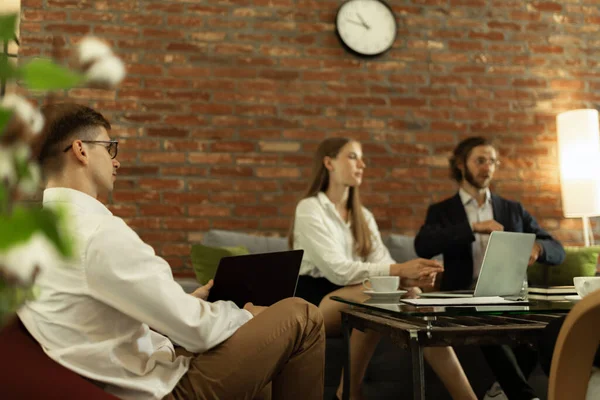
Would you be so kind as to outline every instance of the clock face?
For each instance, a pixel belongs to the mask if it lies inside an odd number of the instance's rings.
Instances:
[[[340,8],[337,13],[336,22],[337,33],[344,44],[351,50],[361,55],[372,56],[380,54],[391,48],[395,40],[397,32],[397,26],[395,17],[388,5],[378,0],[347,0]]]

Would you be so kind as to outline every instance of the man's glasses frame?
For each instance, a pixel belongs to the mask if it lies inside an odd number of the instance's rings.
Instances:
[[[116,140],[103,141],[101,140],[81,140],[82,143],[95,144],[99,144],[104,145],[111,158],[111,159],[115,159],[118,153],[118,141]],[[62,152],[66,152],[74,146],[71,144],[66,148]]]
[[[490,166],[498,167],[501,163],[499,160],[495,159],[488,159],[484,157],[477,157],[474,161],[476,165],[481,166],[482,166],[486,164]]]

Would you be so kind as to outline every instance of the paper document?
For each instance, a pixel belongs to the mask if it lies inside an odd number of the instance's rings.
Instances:
[[[474,305],[522,305],[526,301],[508,300],[499,296],[491,296],[489,297],[454,298],[437,298],[415,299],[400,299],[404,303],[416,306],[451,306]]]

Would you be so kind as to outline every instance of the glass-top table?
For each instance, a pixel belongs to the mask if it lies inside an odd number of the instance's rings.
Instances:
[[[413,365],[413,391],[415,400],[425,399],[425,386],[423,348],[433,346],[521,345],[536,346],[541,332],[550,321],[565,315],[575,305],[567,301],[554,302],[537,300],[507,305],[431,306],[415,306],[400,302],[399,298],[388,300],[370,298],[362,301],[355,301],[332,295],[331,299],[349,305],[347,309],[341,311],[343,336],[349,347],[351,329],[372,330],[386,336],[395,344],[410,351]],[[344,400],[349,390],[350,352],[348,346],[344,375]]]
[[[437,316],[468,316],[487,315],[510,314],[552,314],[556,313],[567,312],[573,307],[574,303],[567,301],[555,301],[533,300],[519,302],[519,304],[503,305],[477,305],[455,306],[444,306],[440,305],[430,306],[416,306],[403,303],[399,297],[391,300],[370,298],[363,301],[356,301],[333,295],[330,299],[353,306],[394,316],[410,316],[414,317]]]

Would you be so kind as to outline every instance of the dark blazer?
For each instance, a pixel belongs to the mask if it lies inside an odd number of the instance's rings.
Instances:
[[[421,228],[415,239],[415,250],[420,257],[430,258],[443,253],[444,260],[444,271],[441,284],[441,290],[458,290],[467,289],[472,285],[473,266],[472,243],[475,239],[459,194],[438,203],[431,205],[428,209],[425,223]],[[539,226],[535,219],[529,214],[519,202],[507,200],[492,193],[492,204],[494,219],[503,225],[505,231],[514,232],[535,233],[537,242],[542,246],[543,250],[538,262],[550,265],[557,265],[564,261],[565,253],[561,244]]]

